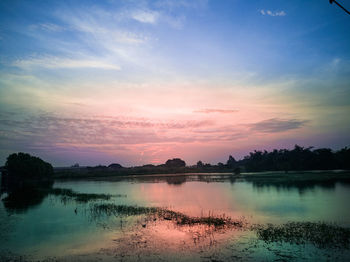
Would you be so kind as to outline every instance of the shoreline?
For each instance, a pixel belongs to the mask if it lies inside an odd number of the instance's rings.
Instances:
[[[350,182],[350,170],[314,170],[310,171],[291,171],[287,173],[279,171],[250,172],[245,173],[235,174],[232,172],[185,172],[174,173],[132,174],[125,174],[121,175],[117,174],[113,174],[106,172],[101,172],[88,175],[66,176],[68,177],[62,176],[54,177],[54,181],[64,181],[75,180],[80,181],[84,180],[89,181],[117,181],[125,179],[160,178],[188,178],[196,176],[197,178],[203,177],[241,179],[252,181],[266,180],[266,182],[273,180],[278,180],[286,182],[295,181],[301,182],[302,181],[341,181]]]

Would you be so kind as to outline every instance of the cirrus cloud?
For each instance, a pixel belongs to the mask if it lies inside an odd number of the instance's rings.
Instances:
[[[120,70],[121,68],[117,65],[99,59],[87,58],[80,59],[78,58],[64,58],[52,56],[44,56],[42,57],[38,57],[23,59],[14,61],[11,65],[24,69],[29,69],[37,67],[53,69],[68,68],[68,69],[79,68],[94,68],[110,70]]]
[[[138,10],[134,12],[131,15],[132,18],[137,21],[143,23],[155,24],[157,21],[159,17],[159,13],[155,11],[142,10]]]
[[[263,15],[274,16],[272,17],[279,16],[286,16],[286,12],[282,10],[280,11],[276,11],[274,12],[270,10],[267,10],[261,9],[260,12]]]
[[[290,119],[285,119],[273,118],[254,123],[250,125],[250,130],[254,131],[266,133],[273,133],[282,132],[294,129],[296,129],[300,128],[310,121],[306,120]]]
[[[217,109],[207,108],[203,108],[205,109],[201,109],[193,111],[195,113],[205,113],[203,114],[218,113],[227,114],[234,113],[238,112],[238,110],[232,109]]]

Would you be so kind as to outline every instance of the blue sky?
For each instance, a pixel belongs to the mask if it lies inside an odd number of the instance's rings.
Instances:
[[[350,16],[328,1],[207,1],[203,0],[189,1],[12,1],[2,0],[0,7],[0,164],[10,152],[23,151],[43,157],[57,165],[68,165],[73,159],[83,164],[94,164],[118,161],[124,164],[160,163],[171,157],[180,156],[190,163],[200,159],[213,163],[224,161],[229,153],[241,157],[251,150],[278,147],[291,147],[295,144],[331,147],[337,149],[350,144],[349,104],[350,100]],[[345,6],[350,8],[350,1],[340,1]]]

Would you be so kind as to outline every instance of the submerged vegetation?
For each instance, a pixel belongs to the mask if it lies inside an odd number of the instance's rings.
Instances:
[[[341,227],[336,225],[322,222],[290,222],[285,224],[279,225],[274,225],[270,224],[266,225],[258,225],[251,227],[256,230],[258,237],[266,242],[287,242],[295,244],[303,244],[310,243],[320,248],[348,248],[350,241],[350,229]]]
[[[49,194],[53,195],[60,196],[63,202],[71,200],[75,201],[79,203],[86,203],[90,201],[99,200],[110,200],[112,196],[113,195],[108,194],[104,194],[84,193],[79,193],[72,190],[71,189],[53,188],[54,189],[50,189]]]
[[[153,216],[153,221],[157,219],[171,221],[180,226],[187,226],[204,225],[212,227],[214,230],[221,229],[239,229],[255,231],[259,239],[267,243],[276,242],[286,242],[300,245],[308,243],[312,244],[319,248],[349,248],[350,238],[350,229],[322,222],[291,222],[281,225],[275,225],[269,224],[265,225],[259,224],[250,225],[243,219],[235,220],[230,217],[224,215],[220,216],[213,215],[198,217],[189,216],[180,212],[173,211],[168,209],[156,207],[145,207],[118,205],[111,203],[104,203],[100,204],[95,204],[90,206],[90,214],[94,219],[106,216],[125,216],[146,215]]]
[[[102,216],[123,216],[146,215],[154,215],[159,219],[172,221],[179,225],[196,225],[196,224],[213,226],[216,227],[237,227],[242,228],[244,224],[242,220],[234,220],[227,216],[216,216],[212,214],[208,216],[196,217],[189,216],[180,212],[173,211],[165,208],[155,207],[144,207],[134,206],[118,205],[111,203],[104,203],[100,204],[95,204],[90,207],[90,213],[94,218],[98,218]]]
[[[153,207],[140,207],[136,206],[118,205],[111,203],[103,203],[101,204],[95,204],[91,206],[90,207],[90,213],[94,218],[98,218],[104,216],[130,216],[148,214],[153,214],[157,213],[160,209],[161,208]]]

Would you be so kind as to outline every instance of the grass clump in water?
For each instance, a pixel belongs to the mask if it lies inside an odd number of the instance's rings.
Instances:
[[[220,216],[211,215],[199,217],[191,216],[178,212],[164,208],[156,207],[143,207],[122,205],[118,205],[111,203],[90,204],[90,212],[92,217],[96,219],[105,216],[124,216],[147,215],[153,216],[154,220],[158,219],[171,221],[180,226],[186,226],[205,225],[209,226],[213,229],[239,229],[256,231],[258,238],[268,243],[275,242],[287,242],[293,244],[302,245],[308,243],[312,244],[319,248],[338,248],[340,249],[349,248],[350,240],[350,229],[332,224],[321,222],[291,222],[280,225],[269,224],[265,225],[258,224],[254,225],[249,225],[244,219],[238,220],[234,220],[230,217],[224,215]]]
[[[142,207],[132,206],[122,205],[118,205],[111,203],[104,203],[102,204],[95,204],[90,207],[90,212],[94,217],[107,216],[130,216],[146,214],[152,214],[157,213],[160,208],[154,207]]]
[[[350,229],[341,227],[336,225],[322,222],[290,222],[285,224],[279,225],[274,225],[270,224],[266,225],[257,225],[252,228],[256,230],[258,237],[266,242],[287,242],[295,244],[305,244],[308,242],[320,248],[348,248],[350,241]]]
[[[206,217],[194,217],[186,215],[180,212],[173,211],[168,209],[156,207],[142,207],[134,206],[118,205],[110,203],[105,203],[101,204],[95,204],[90,207],[90,212],[93,218],[97,218],[103,216],[120,216],[127,215],[125,216],[142,215],[155,215],[159,219],[172,221],[179,225],[197,225],[195,224],[207,225],[217,227],[243,227],[244,223],[241,221],[233,221],[230,217],[222,216],[218,216],[210,215]]]
[[[64,202],[71,200],[82,203],[86,203],[90,201],[99,200],[110,200],[111,196],[113,195],[105,194],[83,193],[78,193],[70,189],[55,188],[50,190],[50,194],[58,196],[61,196],[61,200]]]
[[[243,221],[235,221],[233,220],[229,217],[222,215],[224,216],[217,216],[213,215],[197,217],[195,216],[189,216],[180,212],[176,212],[171,210],[166,209],[162,209],[158,211],[158,216],[163,219],[175,221],[178,225],[194,225],[198,224],[203,225],[207,225],[217,227],[243,227]]]

